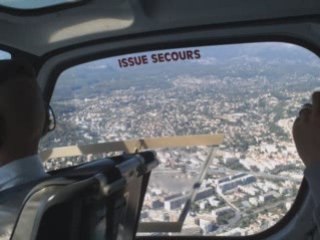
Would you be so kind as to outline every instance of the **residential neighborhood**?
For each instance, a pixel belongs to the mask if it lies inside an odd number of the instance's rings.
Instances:
[[[211,146],[160,149],[156,150],[160,165],[153,171],[141,214],[141,222],[176,222],[194,193],[191,206],[185,219],[181,233],[161,233],[165,235],[183,234],[237,236],[251,235],[267,229],[279,222],[290,209],[297,196],[303,176],[304,167],[296,152],[291,132],[293,122],[301,105],[307,101],[311,93],[320,83],[319,68],[313,71],[297,68],[303,63],[289,59],[281,60],[258,58],[234,58],[225,62],[208,65],[209,57],[206,63],[200,62],[189,63],[193,68],[188,69],[185,65],[172,69],[167,65],[163,65],[163,70],[122,70],[117,76],[115,70],[102,81],[94,81],[83,89],[74,79],[87,74],[89,70],[95,71],[98,79],[100,69],[110,72],[110,64],[103,62],[93,64],[81,70],[74,69],[62,76],[60,81],[70,81],[70,86],[74,91],[57,87],[57,93],[53,97],[52,104],[57,116],[57,126],[55,132],[49,135],[42,143],[43,149],[77,144],[81,145],[93,143],[152,137],[201,134],[224,134],[223,144],[214,147],[214,155],[207,169],[203,168],[211,150]],[[46,169],[55,169],[95,159],[95,156],[87,155],[79,158],[52,160],[46,162]],[[198,175],[205,170],[205,177],[201,180]],[[279,65],[283,64],[283,69],[279,70]]]

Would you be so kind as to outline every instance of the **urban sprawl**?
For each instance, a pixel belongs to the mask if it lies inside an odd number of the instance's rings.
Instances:
[[[154,234],[211,235],[238,236],[254,234],[269,228],[278,222],[290,209],[297,195],[303,175],[303,165],[297,154],[291,135],[292,124],[299,108],[319,82],[319,76],[291,72],[283,74],[281,79],[261,73],[250,76],[236,76],[232,72],[247,68],[244,62],[237,66],[232,65],[224,70],[225,76],[216,76],[214,72],[198,74],[180,72],[174,74],[163,72],[160,77],[148,73],[138,75],[146,81],[155,81],[155,83],[142,88],[127,81],[127,87],[105,92],[101,88],[108,88],[108,79],[104,87],[100,82],[91,85],[93,94],[85,94],[81,88],[68,96],[54,97],[52,104],[57,116],[57,129],[44,140],[43,147],[71,145],[150,137],[201,134],[224,134],[224,142],[214,149],[214,156],[203,179],[199,179],[199,175],[212,148],[204,146],[156,150],[161,164],[153,171],[141,214],[141,222],[177,222],[196,184],[198,183],[194,198],[180,233],[149,233]],[[66,159],[47,161],[46,168],[53,169],[94,159],[94,156],[85,156],[79,160]],[[265,69],[271,68],[268,63],[262,63]],[[67,81],[71,73],[59,81]],[[134,71],[131,78],[137,78]],[[102,63],[99,69],[105,68]]]

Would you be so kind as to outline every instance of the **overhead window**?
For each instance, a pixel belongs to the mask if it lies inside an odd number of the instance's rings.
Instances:
[[[53,6],[56,5],[71,3],[75,2],[79,2],[81,0],[0,0],[0,5],[7,7],[26,10],[31,9],[35,9]]]
[[[3,51],[0,50],[0,60],[6,60],[11,59],[11,54],[7,52]]]
[[[313,54],[298,46],[282,43],[253,43],[230,45],[198,47],[145,52],[102,59],[73,67],[63,72],[57,81],[52,100],[52,107],[56,110],[57,128],[42,141],[42,149],[76,144],[83,145],[91,143],[170,136],[223,136],[223,142],[219,144],[155,149],[161,164],[152,174],[141,215],[140,234],[164,234],[243,236],[261,232],[275,225],[290,209],[301,183],[304,167],[297,154],[291,135],[291,128],[300,106],[308,100],[312,92],[320,83],[320,68],[319,59]],[[48,169],[59,168],[95,159],[91,154],[74,159],[65,158],[49,160],[46,164]]]

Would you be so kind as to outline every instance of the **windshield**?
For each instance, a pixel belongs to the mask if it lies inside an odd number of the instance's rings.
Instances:
[[[96,143],[134,139],[157,138],[166,136],[223,135],[223,142],[213,146],[203,145],[155,149],[161,164],[152,174],[141,215],[140,234],[169,234],[204,235],[251,235],[267,229],[276,224],[290,209],[301,183],[303,172],[303,165],[296,153],[291,134],[292,124],[299,108],[319,84],[319,60],[315,55],[298,46],[282,43],[253,43],[231,45],[198,47],[145,52],[119,56],[98,60],[73,67],[62,73],[58,80],[51,102],[57,116],[57,129],[43,140],[42,149],[76,144],[81,145]],[[89,161],[98,157],[91,154],[77,158],[51,159],[45,163],[48,169],[54,169]]]

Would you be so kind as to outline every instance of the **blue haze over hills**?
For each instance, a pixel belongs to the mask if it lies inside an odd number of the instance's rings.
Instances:
[[[301,78],[307,74],[313,79],[320,79],[320,62],[317,56],[308,50],[301,47],[290,44],[280,43],[254,43],[252,44],[244,44],[226,45],[206,47],[199,47],[183,49],[166,50],[126,55],[99,60],[77,66],[65,71],[61,76],[58,82],[57,87],[59,94],[58,99],[62,99],[69,95],[77,96],[81,96],[83,92],[89,92],[92,97],[96,94],[106,94],[114,90],[122,90],[133,87],[139,90],[154,88],[163,88],[170,87],[171,81],[179,76],[189,76],[201,78],[211,76],[221,79],[228,77],[245,79],[254,78],[265,78],[270,82],[279,82],[283,81],[288,82],[289,78]],[[118,59],[123,57],[138,56],[145,54],[149,56],[153,53],[184,50],[193,50],[198,48],[201,53],[201,59],[197,60],[181,61],[166,63],[160,63],[124,68],[120,68],[118,64]]]

